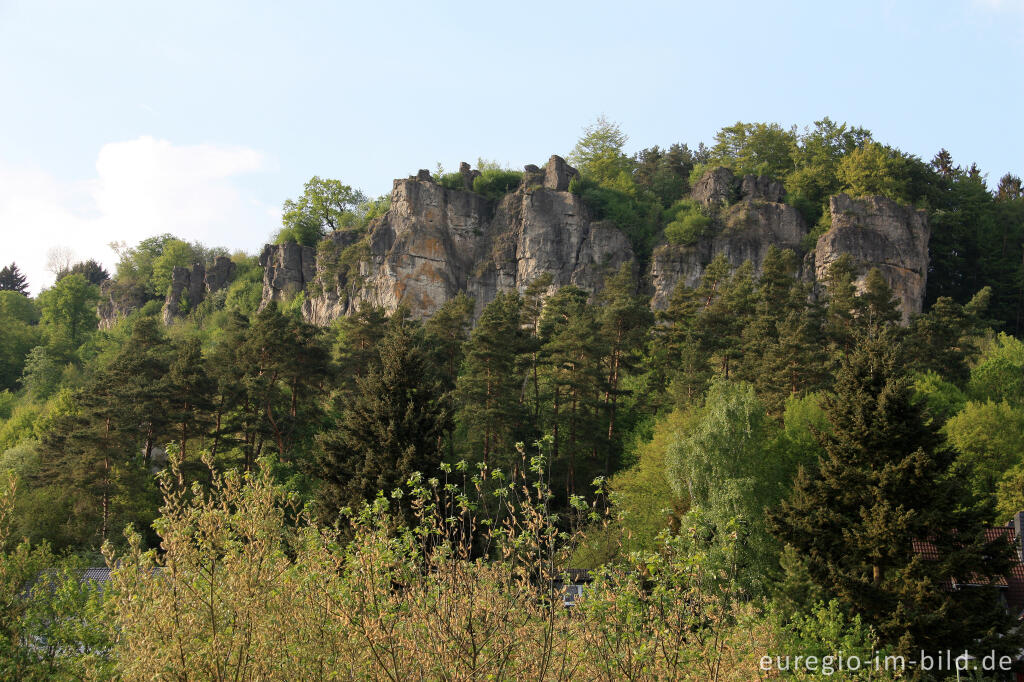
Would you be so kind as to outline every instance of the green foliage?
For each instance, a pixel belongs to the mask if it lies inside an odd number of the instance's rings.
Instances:
[[[687,199],[682,199],[674,203],[666,215],[667,224],[665,228],[665,236],[670,244],[679,245],[693,245],[701,238],[707,235],[712,224],[711,219],[695,201]]]
[[[624,149],[628,138],[617,123],[610,121],[602,115],[598,117],[594,123],[584,128],[583,134],[568,157],[568,161],[577,168],[584,177],[601,186],[629,194],[633,186],[631,177],[635,166],[634,160],[625,154]]]
[[[454,190],[461,190],[465,188],[462,174],[458,172],[452,172],[450,173],[444,173],[437,177],[436,180],[437,184],[447,189]]]
[[[277,244],[294,243],[314,247],[324,235],[335,230],[359,227],[362,218],[367,211],[367,197],[360,191],[333,179],[323,179],[314,175],[304,186],[303,195],[296,200],[289,199],[284,202],[282,216],[283,227],[274,240]]]
[[[78,348],[90,333],[97,328],[98,320],[95,307],[98,299],[98,288],[88,283],[82,274],[75,274],[63,278],[52,287],[42,292],[38,298],[41,315],[41,321],[51,345],[72,350]]]
[[[943,379],[937,372],[929,371],[923,373],[918,373],[914,375],[913,389],[916,403],[923,403],[924,411],[931,424],[942,425],[951,417],[962,409],[967,402],[968,398],[962,390],[954,384]]]
[[[262,299],[262,282],[263,276],[260,269],[253,267],[245,270],[238,275],[227,290],[225,305],[225,309],[247,316],[254,315]]]
[[[793,545],[810,580],[830,598],[834,598],[877,630],[881,644],[904,656],[946,648],[1014,646],[991,633],[1005,629],[1006,614],[995,598],[995,588],[951,592],[944,587],[954,574],[1006,575],[1010,564],[1009,545],[1000,539],[988,540],[983,533],[983,518],[975,512],[961,478],[952,475],[953,455],[911,400],[909,378],[902,374],[898,347],[888,335],[877,333],[859,338],[857,347],[844,357],[836,379],[835,393],[823,403],[832,429],[818,437],[826,453],[818,466],[800,471],[790,495],[770,516],[773,531],[782,542]],[[912,550],[913,543],[927,537],[942,561],[921,560]]]
[[[855,196],[881,195],[897,201],[907,203],[911,201],[910,185],[908,174],[907,158],[896,149],[875,142],[871,142],[853,150],[843,158],[838,167],[837,175],[841,189]]]
[[[473,191],[490,199],[497,200],[518,187],[522,180],[523,172],[499,169],[484,169],[474,181],[473,186]]]
[[[998,483],[1006,472],[1024,462],[1024,408],[1013,406],[1005,402],[988,402],[967,402],[962,410],[946,422],[943,430],[949,442],[959,453],[958,461],[962,464],[971,483],[972,489],[978,499],[988,503],[995,503]]]
[[[82,274],[90,284],[99,285],[110,277],[106,269],[97,261],[93,259],[73,264],[71,267],[58,273],[56,279],[58,280],[70,274]]]
[[[32,398],[38,400],[45,400],[56,391],[59,386],[63,371],[63,364],[44,346],[37,346],[31,350],[25,360],[23,373],[20,383]]]
[[[28,292],[27,278],[21,273],[16,264],[12,263],[0,269],[0,292],[8,291],[27,296]]]
[[[729,166],[738,174],[764,175],[776,178],[784,178],[794,167],[793,157],[797,146],[797,135],[795,127],[787,130],[774,123],[746,123],[738,122],[734,125],[723,128],[715,135],[715,145],[711,148],[710,159],[713,164]]]
[[[40,315],[33,301],[22,294],[12,291],[0,291],[0,328],[3,332],[0,336],[0,391],[15,389],[22,374],[29,351],[43,341],[42,331],[37,325]]]
[[[984,400],[1007,401],[1016,405],[1024,404],[1024,344],[1018,339],[1001,332],[983,353],[978,363],[971,371],[967,392],[975,400]]]
[[[176,239],[170,239],[163,243],[161,254],[153,260],[151,283],[152,291],[158,296],[165,296],[170,288],[173,267],[180,267],[191,268],[198,260],[194,248],[186,242]]]

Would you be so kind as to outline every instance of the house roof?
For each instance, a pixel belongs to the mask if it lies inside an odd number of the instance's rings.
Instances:
[[[948,587],[955,589],[961,586],[997,586],[1002,590],[1010,612],[1019,618],[1024,617],[1024,561],[1022,561],[1022,545],[1014,526],[1004,526],[985,529],[986,540],[993,541],[1002,538],[1014,547],[1013,560],[1008,576],[985,576],[973,573],[961,579],[953,579]],[[941,557],[938,548],[932,543],[925,540],[913,540],[913,551],[927,560],[937,560]]]

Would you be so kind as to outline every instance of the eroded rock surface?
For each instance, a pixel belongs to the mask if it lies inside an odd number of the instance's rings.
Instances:
[[[594,220],[578,196],[565,191],[578,172],[559,157],[553,155],[544,169],[527,167],[521,187],[496,202],[476,193],[441,187],[424,174],[394,182],[389,213],[370,227],[369,234],[354,243],[352,233],[335,233],[336,248],[330,259],[305,246],[287,245],[266,246],[260,261],[265,268],[263,301],[284,300],[305,289],[304,316],[319,325],[355,311],[363,302],[384,307],[389,313],[404,304],[416,318],[425,318],[462,291],[475,299],[478,312],[503,289],[523,290],[541,274],[551,273],[553,287],[574,284],[595,292],[600,288],[606,275],[635,260],[628,238],[611,224]],[[348,248],[361,249],[356,270],[337,265],[338,254]],[[461,169],[464,178],[475,177],[472,170]]]
[[[842,255],[848,253],[853,260],[859,276],[855,283],[862,285],[866,275],[873,267],[878,269],[901,302],[900,309],[905,324],[913,313],[921,312],[924,300],[928,265],[928,245],[930,233],[926,211],[905,206],[882,196],[852,198],[844,193],[830,198],[831,228],[818,239],[814,252],[814,270],[817,281],[825,281],[830,265]]]
[[[230,259],[220,255],[208,269],[203,264],[194,264],[191,268],[176,266],[172,269],[172,278],[170,287],[162,308],[162,318],[165,324],[172,324],[174,320],[201,303],[209,293],[215,292],[227,286],[230,282],[236,266]]]
[[[707,264],[719,254],[723,254],[734,268],[749,260],[758,273],[770,246],[799,252],[802,240],[807,233],[806,223],[796,209],[780,202],[783,194],[782,184],[767,177],[748,175],[738,180],[729,169],[719,167],[708,170],[691,191],[691,198],[702,204],[712,214],[715,225],[712,235],[701,239],[694,245],[686,246],[664,245],[654,250],[650,268],[652,292],[651,304],[654,309],[666,309],[673,290],[682,280],[688,288],[698,286]]]

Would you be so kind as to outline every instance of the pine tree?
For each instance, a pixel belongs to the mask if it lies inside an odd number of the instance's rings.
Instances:
[[[187,459],[188,439],[204,435],[209,427],[215,389],[214,380],[208,375],[199,340],[195,338],[190,338],[183,341],[175,350],[169,366],[166,378],[166,395],[168,406],[168,418],[171,423],[178,443],[179,453],[183,461]]]
[[[474,309],[474,300],[461,291],[457,296],[444,303],[424,324],[424,330],[435,364],[442,369],[446,384],[446,390],[454,390],[463,358],[463,345],[467,340],[472,321]]]
[[[599,297],[601,331],[607,352],[604,362],[606,376],[604,402],[607,415],[607,442],[612,443],[615,436],[616,411],[619,397],[625,393],[620,387],[625,376],[638,370],[638,364],[654,318],[647,302],[637,294],[637,283],[630,265],[625,263],[617,273],[608,279]],[[605,467],[605,476],[610,474],[610,463],[606,456]],[[606,453],[610,453],[610,448],[606,448]]]
[[[0,269],[0,291],[12,291],[26,295],[28,294],[27,278],[22,274],[16,264],[12,262],[11,264]]]
[[[490,465],[493,454],[511,456],[514,451],[514,443],[521,438],[526,417],[525,405],[520,400],[522,383],[516,373],[517,358],[524,348],[521,314],[522,301],[516,292],[502,292],[484,308],[478,323],[465,347],[465,360],[458,380],[457,401],[459,407],[458,422],[465,427],[467,439],[474,454],[479,452],[485,464]]]
[[[950,474],[954,455],[911,399],[910,381],[899,367],[899,346],[888,333],[860,336],[855,349],[843,357],[833,396],[824,402],[832,432],[817,434],[826,454],[814,471],[800,470],[789,499],[770,514],[771,527],[780,540],[793,546],[802,556],[811,579],[830,597],[835,597],[877,630],[884,644],[905,655],[919,656],[918,650],[1002,648],[1011,644],[993,639],[1009,625],[995,586],[949,590],[950,580],[995,579],[1009,571],[1009,545],[1002,539],[986,541],[981,515],[974,511],[961,480]],[[936,560],[921,556],[915,549],[922,541],[935,549]]]
[[[320,512],[324,518],[333,519],[344,506],[356,506],[362,501],[372,499],[379,491],[387,494],[404,483],[413,472],[433,473],[441,463],[440,439],[450,426],[451,414],[449,397],[442,392],[441,379],[423,347],[423,332],[404,320],[390,326],[387,335],[377,344],[380,362],[372,364],[367,375],[357,379],[354,394],[340,396],[335,405],[337,420],[335,426],[320,434],[317,458],[322,480],[318,493]]]
[[[541,321],[542,356],[544,360],[544,381],[551,404],[546,427],[553,437],[552,464],[560,464],[564,459],[566,497],[577,493],[577,468],[587,456],[593,464],[601,451],[607,446],[599,419],[601,399],[606,387],[600,361],[607,353],[601,338],[599,325],[592,307],[587,305],[587,293],[575,286],[565,286],[547,301]]]

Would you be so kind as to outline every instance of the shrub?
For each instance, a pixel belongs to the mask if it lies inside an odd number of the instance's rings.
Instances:
[[[448,189],[456,190],[460,190],[464,189],[464,183],[461,173],[455,172],[441,174],[437,179],[437,184]]]
[[[674,203],[666,213],[667,224],[665,228],[665,236],[669,243],[676,245],[691,245],[708,234],[712,225],[711,219],[696,202],[688,199],[683,199]]]
[[[474,180],[473,191],[490,199],[496,200],[516,189],[522,180],[523,172],[488,168],[481,171],[481,175]]]

